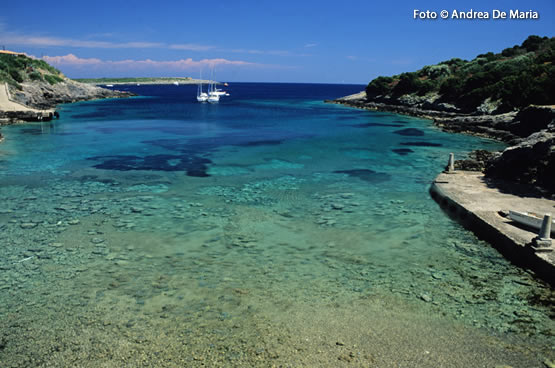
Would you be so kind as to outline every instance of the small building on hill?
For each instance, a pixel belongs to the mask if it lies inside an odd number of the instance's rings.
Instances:
[[[6,54],[18,56],[25,56],[25,53],[21,53],[8,50],[0,50],[0,54]]]

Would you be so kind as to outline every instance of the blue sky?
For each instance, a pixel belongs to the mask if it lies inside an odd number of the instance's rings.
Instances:
[[[521,42],[530,34],[553,37],[555,32],[555,0],[453,1],[390,1],[352,0],[343,2],[323,0],[315,1],[290,0],[224,1],[136,1],[44,1],[26,0],[5,2],[0,13],[0,46],[44,58],[70,77],[165,76],[198,76],[201,68],[207,76],[211,64],[216,66],[217,79],[225,81],[289,82],[354,83],[365,84],[376,76],[395,74],[456,57],[471,59],[481,53],[489,51],[498,52]],[[413,18],[414,9],[437,11],[448,10],[477,11],[508,10],[537,11],[541,17],[537,20],[473,20],[451,19],[421,20]]]

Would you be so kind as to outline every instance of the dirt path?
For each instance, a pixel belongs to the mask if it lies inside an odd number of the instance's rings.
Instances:
[[[21,104],[11,101],[8,90],[8,85],[4,82],[0,87],[0,111],[24,111],[41,112],[42,110],[33,109]]]

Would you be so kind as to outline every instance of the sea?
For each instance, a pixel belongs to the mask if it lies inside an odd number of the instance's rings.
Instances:
[[[501,150],[505,145],[492,140],[443,132],[427,120],[389,113],[361,110],[322,102],[364,90],[363,85],[252,83],[231,83],[218,104],[196,102],[196,85],[121,85],[113,88],[135,92],[139,97],[90,101],[61,105],[59,120],[1,127],[5,140],[0,145],[0,367],[543,367],[555,361],[554,292],[530,273],[511,264],[494,249],[448,217],[428,195],[430,184],[446,165],[451,152],[459,160],[475,149]]]

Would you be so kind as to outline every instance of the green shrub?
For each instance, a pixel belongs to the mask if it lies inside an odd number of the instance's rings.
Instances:
[[[23,82],[23,77],[20,71],[19,70],[12,67],[13,68],[9,68],[8,71],[9,74],[15,81],[20,83]]]
[[[374,97],[387,94],[390,90],[392,82],[393,84],[394,79],[390,77],[385,77],[381,76],[371,81],[366,88],[366,92],[368,97]]]
[[[467,62],[466,61],[459,58],[455,58],[439,63],[441,66],[441,64],[445,64],[451,67],[456,67],[461,65],[465,65],[463,64]]]
[[[489,61],[493,61],[499,58],[499,57],[492,52],[489,52],[485,54],[481,54],[477,56],[477,58],[481,58],[486,59],[489,63]]]
[[[62,82],[63,80],[64,79],[58,76],[46,74],[45,73],[44,78],[49,84],[53,85],[59,82]]]
[[[522,43],[522,47],[526,49],[529,52],[535,51],[539,49],[542,43],[547,40],[547,36],[543,38],[536,35],[531,35]]]
[[[425,76],[434,79],[445,77],[451,74],[451,70],[449,66],[445,64],[440,64],[436,65],[426,66],[417,73],[421,76]]]
[[[39,68],[44,70],[52,74],[57,75],[61,74],[61,72],[57,69],[50,65],[46,62],[44,60],[36,59],[28,59],[31,61],[31,65],[35,68]]]
[[[490,52],[479,55],[471,61],[454,58],[435,65],[426,66],[416,72],[403,73],[392,77],[379,77],[370,82],[366,88],[368,99],[380,95],[392,95],[398,97],[405,94],[414,94],[423,95],[429,92],[437,91],[441,96],[441,101],[451,103],[464,109],[471,111],[481,104],[487,98],[500,101],[502,109],[508,110],[534,104],[555,104],[555,38],[530,36],[522,44],[507,48],[498,54]]]
[[[395,86],[393,89],[393,94],[396,96],[400,96],[404,94],[408,94],[416,92],[418,89],[418,75],[412,71],[408,73],[402,73],[399,78],[399,82]]]
[[[29,74],[29,78],[33,81],[39,81],[43,79],[41,74],[35,71]]]

